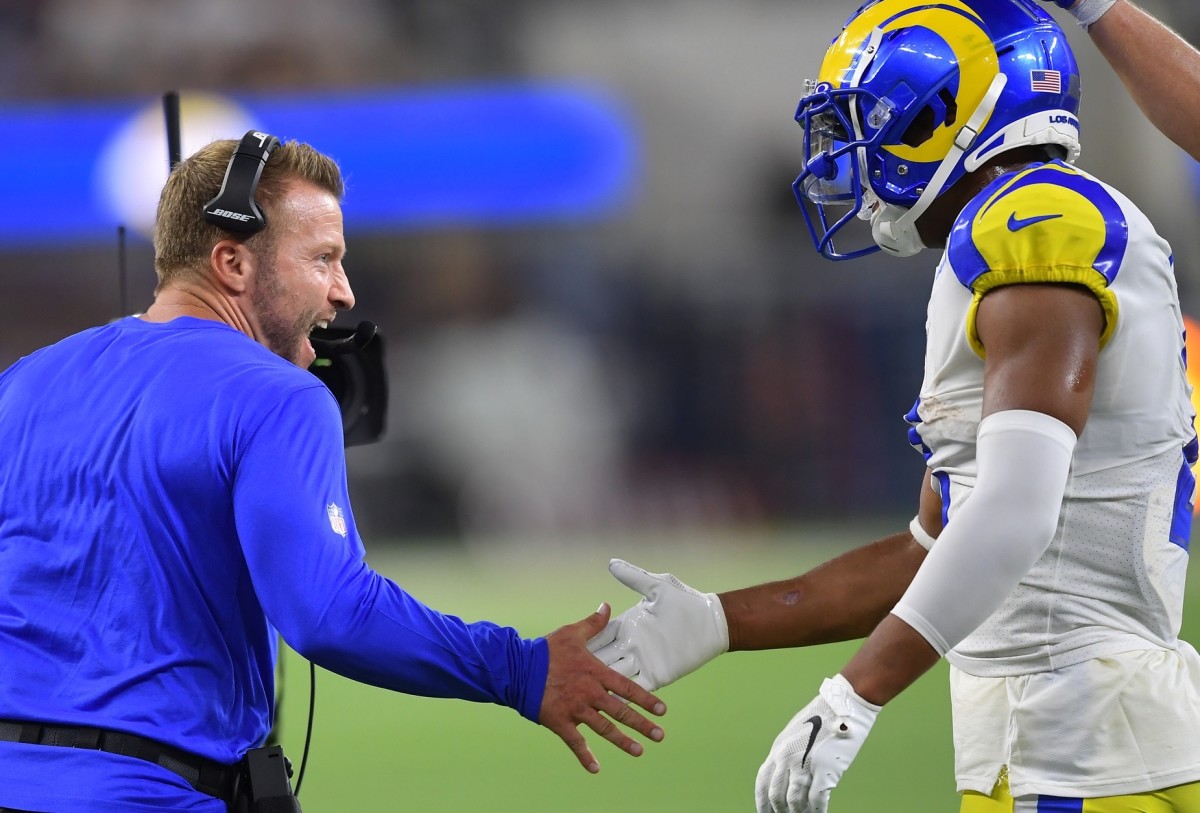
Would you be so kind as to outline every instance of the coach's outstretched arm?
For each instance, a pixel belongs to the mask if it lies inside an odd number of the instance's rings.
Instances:
[[[666,708],[656,697],[592,657],[585,644],[609,622],[608,605],[543,637],[525,638],[514,629],[488,621],[469,622],[431,608],[368,566],[352,512],[346,508],[343,522],[335,526],[327,519],[325,493],[335,493],[337,503],[348,506],[338,404],[319,382],[297,391],[247,445],[238,464],[234,497],[238,534],[251,583],[267,618],[290,646],[318,665],[360,682],[418,696],[443,697],[504,705],[559,735],[585,769],[595,773],[600,767],[581,730],[586,727],[634,757],[645,749],[625,728],[654,741],[662,740],[662,728],[637,710],[662,715]],[[301,465],[279,466],[279,449],[306,449]]]
[[[1170,139],[1200,161],[1200,52],[1165,24],[1128,0],[1045,0],[1068,9],[1085,27],[1098,49],[1110,64],[1147,118]]]

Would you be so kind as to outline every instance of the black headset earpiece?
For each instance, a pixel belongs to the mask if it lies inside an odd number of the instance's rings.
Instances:
[[[267,224],[265,215],[254,199],[256,188],[263,169],[270,156],[280,144],[279,138],[252,129],[244,135],[229,162],[221,188],[217,195],[204,206],[203,213],[205,220],[228,231],[251,234],[261,231]]]

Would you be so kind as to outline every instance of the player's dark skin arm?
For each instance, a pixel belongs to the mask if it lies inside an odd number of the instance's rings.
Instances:
[[[730,651],[755,650],[804,646],[862,638],[869,634],[887,614],[903,594],[926,556],[926,551],[906,530],[843,554],[798,577],[718,594],[728,623]],[[940,528],[940,511],[936,494],[925,483],[922,488],[922,526],[934,536]],[[932,518],[925,517],[927,502]]]

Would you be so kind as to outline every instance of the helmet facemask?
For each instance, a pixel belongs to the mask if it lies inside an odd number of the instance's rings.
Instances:
[[[833,244],[833,235],[852,219],[869,220],[878,200],[867,181],[867,156],[886,135],[886,126],[892,111],[885,101],[872,97],[865,101],[861,98],[869,92],[859,89],[834,89],[827,83],[818,84],[810,79],[810,92],[800,103],[795,118],[804,129],[805,169],[793,184],[793,191],[799,201],[815,244],[822,254],[833,259],[848,259],[877,251],[876,245],[840,253]],[[873,111],[867,118],[874,126],[865,133],[858,112],[865,106]],[[816,221],[805,204],[805,200],[814,205]]]

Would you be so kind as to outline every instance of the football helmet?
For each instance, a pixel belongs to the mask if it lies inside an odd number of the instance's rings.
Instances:
[[[817,250],[830,259],[850,259],[882,249],[895,256],[910,256],[924,248],[915,228],[916,219],[952,184],[1002,152],[1029,145],[1055,145],[1069,163],[1079,156],[1079,71],[1063,31],[1033,0],[869,0],[854,13],[826,53],[817,78],[809,81],[795,117],[804,132],[805,168],[793,185]],[[874,246],[839,253],[833,237],[855,217],[870,221]]]

